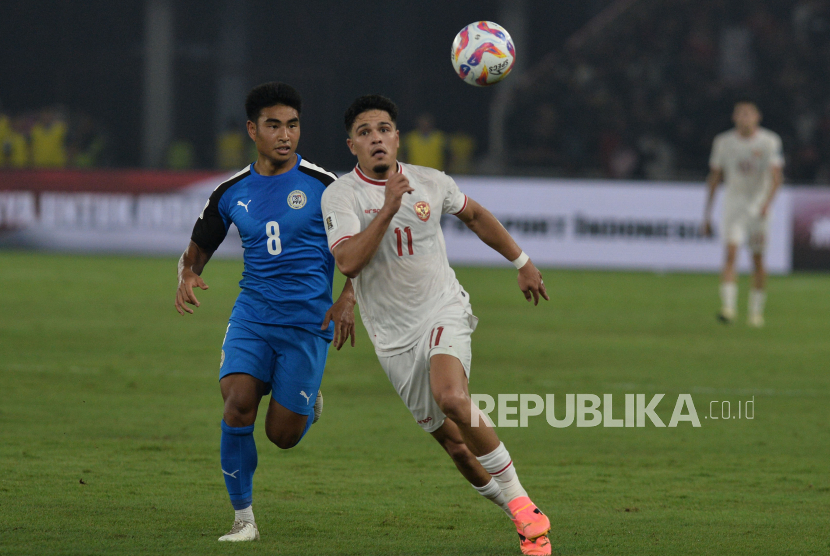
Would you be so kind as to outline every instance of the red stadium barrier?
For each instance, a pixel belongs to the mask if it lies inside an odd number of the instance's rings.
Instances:
[[[459,186],[494,212],[541,265],[614,268],[658,268],[666,270],[717,270],[722,256],[720,242],[696,236],[705,193],[702,184],[676,184],[660,188],[656,182],[616,182],[576,180],[467,177],[458,178]],[[4,170],[0,171],[0,248],[9,247],[71,251],[174,254],[186,246],[192,227],[212,190],[233,173],[210,171],[128,170]],[[772,272],[785,273],[793,269],[830,269],[830,188],[784,188],[774,204],[769,261]],[[502,258],[472,236],[464,226],[449,218],[444,233],[451,262],[465,264],[503,264]],[[238,234],[223,245],[220,256],[241,256]]]
[[[98,169],[94,170],[63,169],[57,170],[34,169],[0,170],[0,191],[67,192],[124,193],[170,193],[199,181],[213,179],[220,180],[228,172],[199,171],[145,170],[141,169],[121,170]]]

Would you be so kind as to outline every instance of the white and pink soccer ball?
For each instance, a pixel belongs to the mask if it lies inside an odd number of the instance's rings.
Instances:
[[[498,24],[486,21],[480,21],[467,25],[456,36],[452,46],[451,59],[454,68],[459,77],[469,84],[476,86],[489,86],[501,81],[511,72],[515,59],[515,48],[508,32]]]

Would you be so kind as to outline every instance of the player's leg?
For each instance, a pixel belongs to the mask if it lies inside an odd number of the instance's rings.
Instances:
[[[306,431],[312,419],[311,415],[305,415],[297,413],[284,407],[273,398],[270,401],[266,418],[266,434],[270,441],[278,447],[282,449],[289,449],[297,445]]]
[[[499,447],[498,437],[493,428],[489,427],[483,420],[479,420],[479,426],[472,427],[472,402],[468,391],[467,376],[460,360],[452,355],[440,353],[433,355],[430,359],[430,382],[432,394],[441,411],[455,423],[464,442],[475,456],[479,457],[490,453]]]
[[[468,327],[456,336],[454,327],[445,327],[446,331],[442,330],[443,342],[438,342],[427,335],[417,346],[403,353],[388,357],[379,357],[380,362],[390,381],[418,424],[425,431],[432,434],[442,445],[452,458],[459,470],[481,494],[501,506],[505,503],[502,485],[486,468],[464,440],[459,427],[445,416],[438,404],[432,390],[429,352],[436,343],[446,344],[445,352],[460,350],[469,370],[470,358],[470,335],[473,329]],[[550,554],[550,546],[546,536],[537,534],[534,540],[521,537],[522,552],[526,554]],[[460,388],[467,401],[467,410],[471,411],[469,396],[466,389],[466,368],[458,363],[459,374],[465,378]],[[493,446],[503,448],[496,437]],[[508,505],[509,516],[516,522]]]
[[[259,400],[267,389],[267,384],[249,374],[235,373],[223,377],[220,381],[220,386],[225,405],[221,427],[220,457],[224,479],[235,513],[234,525],[229,533],[223,536],[219,540],[232,542],[256,540],[259,536],[252,508],[252,496],[253,478],[257,465],[258,458],[253,433]]]
[[[228,328],[222,350],[222,362],[220,368],[220,387],[224,402],[220,450],[221,468],[230,499],[235,511],[235,519],[231,531],[219,539],[232,542],[257,540],[259,535],[252,509],[253,478],[257,465],[257,453],[253,433],[259,401],[271,388],[263,379],[269,376],[274,357],[273,352],[261,336],[249,326],[232,320]]]
[[[440,428],[431,433],[450,456],[461,473],[471,484],[477,492],[500,507],[516,526],[520,537],[520,547],[523,554],[542,556],[551,554],[550,543],[546,533],[530,540],[522,534],[524,524],[515,518],[514,513],[504,496],[501,486],[483,467],[478,459],[472,453],[463,441],[459,429],[452,420],[447,418]]]
[[[766,224],[765,219],[759,219],[754,228],[750,237],[749,245],[752,252],[753,268],[752,286],[749,293],[748,314],[748,322],[751,326],[760,327],[764,325],[764,309],[766,298],[765,288],[766,284],[766,271],[764,261],[764,255],[766,239]]]
[[[502,509],[512,521],[513,516],[502,493],[500,486],[482,466],[476,457],[469,449],[461,436],[459,429],[451,419],[445,419],[441,427],[431,433],[451,458],[459,471],[470,483],[477,492],[494,503]]]
[[[738,248],[746,242],[748,221],[749,216],[746,200],[741,197],[726,194],[723,201],[721,221],[722,238],[725,246],[725,258],[721,274],[720,287],[721,308],[717,318],[722,322],[727,323],[732,322],[736,316],[738,291],[736,262],[738,253]]]
[[[220,388],[224,403],[223,420],[228,426],[238,428],[252,426],[255,422],[259,403],[262,397],[268,390],[268,384],[251,375],[243,373],[226,374],[220,381]]]
[[[458,357],[444,353],[437,353],[430,358],[430,379],[433,395],[438,405],[448,418],[455,423],[464,442],[483,467],[499,485],[521,539],[522,551],[527,554],[550,554],[549,541],[545,538],[536,543],[536,539],[547,536],[550,526],[549,520],[532,502],[521,484],[509,453],[494,431],[482,418],[476,426],[472,425],[473,404],[469,396],[465,369]],[[459,344],[457,335],[452,341],[452,345]]]
[[[482,466],[464,441],[456,424],[447,419],[436,402],[431,390],[428,352],[415,347],[403,353],[388,357],[380,357],[379,360],[390,381],[420,427],[434,437],[450,456],[461,473],[479,493],[503,506],[500,488]]]
[[[726,244],[725,251],[725,258],[721,276],[720,289],[721,309],[718,317],[723,322],[731,322],[735,317],[737,310],[737,299],[738,293],[736,263],[738,250],[738,244],[730,242]]]
[[[266,417],[266,434],[273,443],[283,449],[289,449],[297,445],[315,421],[315,416],[322,405],[322,397],[319,392],[328,353],[329,342],[317,334],[295,327],[282,327],[276,326],[271,328],[269,340],[277,353],[277,357],[271,376],[272,397]]]

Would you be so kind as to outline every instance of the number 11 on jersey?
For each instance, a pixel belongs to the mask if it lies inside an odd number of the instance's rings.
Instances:
[[[407,238],[408,254],[413,256],[413,240],[411,228],[407,226],[403,230]],[[395,228],[394,232],[397,237],[397,250],[398,256],[403,256],[402,241],[402,234],[400,228]]]
[[[280,254],[282,250],[281,241],[279,235],[279,224],[275,221],[271,221],[266,224],[266,233],[268,237],[267,242],[267,247],[269,254],[274,255]]]

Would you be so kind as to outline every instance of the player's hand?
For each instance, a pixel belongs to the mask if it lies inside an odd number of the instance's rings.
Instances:
[[[396,173],[388,179],[385,188],[385,193],[384,208],[394,215],[399,211],[402,202],[402,198],[405,193],[410,193],[415,190],[410,186],[408,178],[404,175],[400,173]]]
[[[525,297],[529,303],[533,298],[534,306],[538,304],[540,296],[546,300],[550,300],[545,287],[541,274],[532,262],[528,261],[519,271],[518,276],[518,284]]]
[[[705,219],[701,229],[702,233],[705,237],[712,237],[713,233],[713,232],[710,219],[706,218],[708,219]]]
[[[761,207],[760,212],[760,217],[764,218],[765,217],[766,217],[769,211],[769,203],[766,203]]]
[[[334,331],[333,346],[339,351],[351,335],[351,346],[355,347],[355,323],[354,310],[355,302],[353,296],[340,295],[340,297],[325,314],[325,318],[320,330],[326,330],[333,319],[335,326]]]
[[[196,307],[201,306],[193,291],[195,286],[203,290],[207,290],[209,286],[204,282],[200,276],[190,270],[184,270],[180,276],[177,290],[175,306],[176,310],[182,315],[186,313],[193,314],[193,310],[185,305],[188,303]]]

